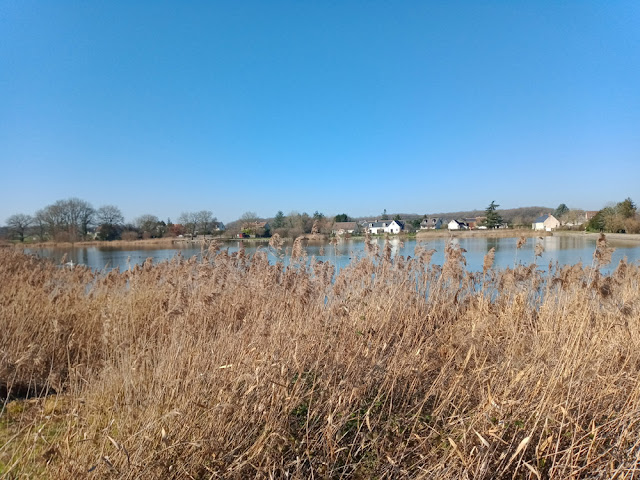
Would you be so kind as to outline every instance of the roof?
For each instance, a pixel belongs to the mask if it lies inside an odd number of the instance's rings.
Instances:
[[[355,230],[357,227],[357,223],[355,222],[335,222],[333,226],[333,230]]]
[[[548,219],[550,215],[548,214],[544,214],[546,215],[541,215],[541,216],[535,219],[533,223],[542,223]]]

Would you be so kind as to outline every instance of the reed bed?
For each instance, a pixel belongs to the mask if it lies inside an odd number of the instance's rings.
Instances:
[[[0,473],[1,477],[96,478],[383,478],[492,479],[638,478],[640,471],[640,266],[623,262],[609,275],[599,273],[609,250],[603,238],[592,266],[522,265],[495,271],[491,251],[480,273],[466,271],[463,249],[448,245],[444,266],[430,264],[433,251],[419,246],[411,259],[374,249],[336,274],[333,265],[309,259],[299,243],[290,266],[268,261],[280,257],[280,241],[248,258],[243,250],[233,255],[213,244],[202,260],[180,258],[108,273],[59,266],[7,249],[0,249]]]

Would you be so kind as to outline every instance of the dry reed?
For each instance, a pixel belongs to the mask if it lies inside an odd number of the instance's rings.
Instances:
[[[464,270],[464,250],[450,243],[443,266],[429,264],[433,253],[421,247],[413,259],[377,257],[377,248],[335,274],[333,265],[313,260],[286,267],[270,263],[264,250],[251,257],[214,250],[202,261],[177,257],[166,263],[137,265],[124,272],[97,273],[80,266],[70,270],[8,249],[0,249],[0,390],[0,475],[54,478],[432,478],[445,479],[540,478],[638,478],[640,451],[640,266],[624,262],[609,276],[578,265],[541,271],[534,265],[496,271],[488,264],[481,276]],[[298,258],[306,258],[300,244],[293,247]]]

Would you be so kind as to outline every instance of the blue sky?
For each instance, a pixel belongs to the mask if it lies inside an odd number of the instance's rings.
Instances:
[[[0,224],[12,213],[31,213],[61,198],[80,197],[95,205],[116,204],[128,220],[146,212],[176,220],[180,212],[207,209],[227,223],[249,210],[272,217],[278,210],[375,215],[383,211],[423,213],[485,208],[493,199],[504,207],[563,204],[592,210],[629,196],[640,203],[640,2],[560,2],[292,1],[175,2],[149,1],[36,2],[27,0],[0,0]]]

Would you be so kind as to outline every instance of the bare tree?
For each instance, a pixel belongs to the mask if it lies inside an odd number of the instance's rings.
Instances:
[[[99,225],[120,225],[124,224],[124,218],[119,208],[113,205],[104,205],[99,208],[96,212],[97,221]]]
[[[41,241],[45,239],[48,232],[47,229],[47,224],[46,213],[44,209],[41,209],[36,212],[34,216],[34,223],[37,227],[38,233],[39,238]]]
[[[248,212],[243,213],[240,219],[241,222],[250,223],[256,222],[260,220],[256,212],[252,212],[248,211]]]
[[[67,241],[74,241],[87,235],[89,227],[93,222],[95,211],[89,202],[76,198],[71,198],[66,200],[58,200],[53,204],[46,207],[37,213],[38,223],[45,227],[51,237],[56,238],[59,234],[64,233]]]
[[[91,205],[91,204],[85,201],[77,199],[71,199],[70,201],[74,202],[78,212],[78,216],[79,222],[78,224],[80,233],[83,238],[87,236],[90,226],[94,225],[95,213],[95,209]]]
[[[7,219],[6,223],[11,233],[19,238],[20,242],[24,242],[25,235],[28,228],[33,223],[33,219],[30,215],[24,214],[14,214]]]
[[[65,230],[63,210],[62,206],[58,202],[47,206],[36,213],[39,224],[43,225],[44,229],[51,239],[54,239],[61,232]]]
[[[192,236],[195,236],[198,226],[198,214],[194,212],[182,212],[177,221],[184,226],[186,232]]]
[[[214,225],[217,221],[216,217],[214,217],[212,212],[207,210],[203,210],[196,213],[196,220],[198,231],[203,234],[210,234],[212,230]]]
[[[98,239],[110,241],[120,238],[123,228],[124,218],[119,208],[112,205],[106,205],[101,207],[96,211],[96,215],[98,227]]]
[[[135,220],[135,224],[137,228],[143,232],[143,236],[147,235],[152,237],[154,236],[158,236],[159,232],[158,230],[158,226],[160,222],[157,216],[149,214],[144,214],[139,217]]]

